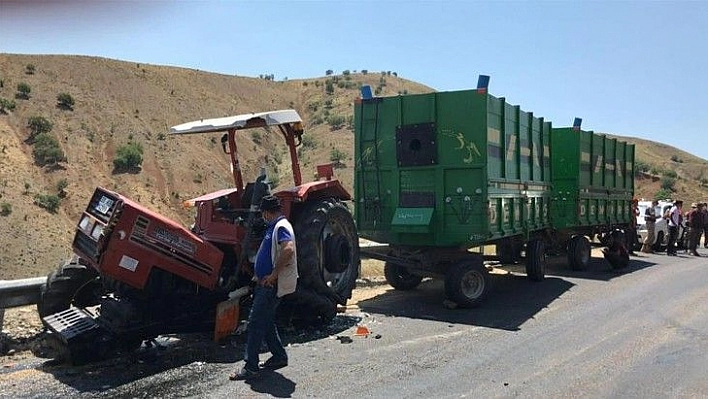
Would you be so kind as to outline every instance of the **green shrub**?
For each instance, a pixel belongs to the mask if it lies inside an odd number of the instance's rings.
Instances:
[[[336,148],[335,148],[331,150],[330,155],[330,161],[334,162],[335,166],[339,167],[340,166],[342,165],[342,161],[347,158],[346,157],[346,153],[343,151]]]
[[[668,170],[663,171],[663,176],[664,176],[676,179],[677,177],[678,176],[676,171],[670,169]]]
[[[22,82],[18,83],[17,88],[16,98],[25,99],[25,100],[30,98],[29,94],[31,93],[31,89],[30,85],[25,82]]]
[[[334,85],[332,81],[328,81],[326,82],[326,86],[325,88],[326,94],[332,95],[334,92]]]
[[[648,173],[650,170],[651,166],[647,163],[643,161],[637,160],[635,163],[635,173],[640,173],[640,172],[644,173]]]
[[[318,143],[316,139],[313,135],[303,135],[301,144],[303,148],[313,149],[317,148],[318,144]]]
[[[133,170],[139,167],[143,160],[143,149],[141,144],[137,142],[130,142],[119,147],[116,152],[116,156],[113,161],[114,167],[117,171],[126,171]]]
[[[7,202],[4,202],[0,204],[0,215],[3,216],[9,216],[12,212],[12,206],[11,204]]]
[[[326,120],[331,129],[336,130],[342,128],[346,122],[346,117],[342,115],[337,114],[334,114],[327,116]]]
[[[73,110],[73,105],[74,107],[75,102],[72,96],[68,93],[60,93],[57,97],[58,107],[65,110]]]
[[[251,130],[250,134],[253,142],[258,145],[262,144],[262,140],[263,140],[261,132],[257,130]]]
[[[35,137],[33,152],[33,155],[37,164],[40,165],[56,164],[58,162],[62,162],[66,160],[65,155],[59,144],[58,140],[47,133],[43,133]]]
[[[668,190],[673,191],[676,180],[675,178],[667,176],[664,176],[661,180],[661,188],[664,190]]]
[[[683,162],[677,155],[673,155],[672,154],[671,159],[673,162],[681,163]]]
[[[52,213],[56,213],[62,200],[57,195],[51,194],[37,194],[34,199],[34,203],[42,208],[47,210]]]
[[[34,64],[27,64],[25,69],[25,73],[29,75],[33,75],[34,74],[36,69]]]
[[[14,100],[7,99],[3,98],[0,98],[0,114],[6,113],[7,111],[11,111],[15,109],[16,108],[16,104]]]
[[[68,182],[66,178],[61,178],[57,183],[56,188],[58,193],[64,193],[66,188],[68,187]]]
[[[655,195],[654,198],[656,200],[664,200],[673,196],[673,192],[671,190],[667,190],[662,188],[663,189],[658,190]]]
[[[28,119],[27,127],[30,131],[29,141],[35,140],[35,137],[41,134],[50,132],[52,130],[53,126],[51,122],[45,118],[41,116],[33,116]]]

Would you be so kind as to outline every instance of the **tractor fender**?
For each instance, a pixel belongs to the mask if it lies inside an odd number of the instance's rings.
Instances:
[[[339,180],[334,179],[330,180],[323,180],[306,183],[284,190],[279,191],[274,194],[281,199],[284,214],[289,218],[294,204],[303,203],[314,200],[324,198],[336,198],[345,201],[351,200],[352,196],[343,186]]]

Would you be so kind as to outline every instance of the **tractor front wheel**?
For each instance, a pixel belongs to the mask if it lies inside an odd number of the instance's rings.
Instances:
[[[71,305],[80,308],[97,305],[100,299],[102,289],[98,273],[89,266],[84,265],[80,263],[78,257],[70,260],[48,275],[46,284],[42,286],[40,300],[37,305],[40,318],[69,309]]]

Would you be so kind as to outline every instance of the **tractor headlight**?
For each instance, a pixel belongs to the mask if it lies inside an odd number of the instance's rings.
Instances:
[[[95,239],[96,240],[98,240],[102,233],[103,233],[104,227],[102,224],[98,223],[94,226],[94,227],[91,233],[91,237]]]
[[[80,229],[84,232],[88,234],[91,232],[91,228],[93,223],[92,219],[87,215],[84,215],[80,221],[79,226]]]

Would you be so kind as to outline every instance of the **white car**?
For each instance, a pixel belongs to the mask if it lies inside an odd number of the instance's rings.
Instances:
[[[673,206],[673,202],[669,201],[660,201],[655,208],[657,218],[655,226],[655,237],[651,247],[655,251],[661,251],[665,250],[668,243],[668,220],[662,216]],[[651,206],[652,201],[639,201],[638,206],[640,214],[637,218],[637,232],[641,239],[641,243],[643,243],[648,234],[644,218],[646,209]],[[677,240],[677,246],[682,249],[684,245],[685,227],[685,220],[679,228],[679,232]]]

